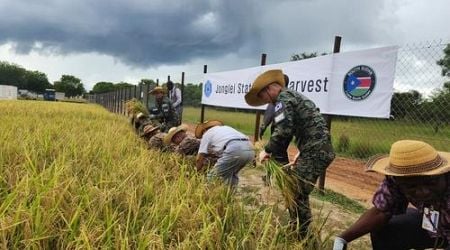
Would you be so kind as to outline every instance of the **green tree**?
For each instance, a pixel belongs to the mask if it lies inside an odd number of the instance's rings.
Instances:
[[[189,83],[185,85],[183,93],[183,105],[186,106],[193,106],[195,107],[200,106],[201,99],[202,93],[202,84],[195,84]]]
[[[395,117],[395,119],[400,119],[410,117],[408,118],[413,118],[417,114],[417,110],[419,106],[423,101],[422,96],[417,90],[412,90],[408,92],[404,92],[394,93],[391,102],[391,115]]]
[[[69,97],[80,96],[86,93],[85,89],[80,79],[74,76],[70,75],[62,75],[61,79],[59,81],[55,81],[54,83],[54,87],[57,92],[64,92],[65,96]]]
[[[3,62],[0,62],[0,84],[3,85],[10,85],[18,87],[20,89],[25,89],[26,85],[26,70],[20,66],[18,65],[5,62],[1,61]]]
[[[135,85],[128,83],[124,82],[121,82],[114,84],[114,88],[115,90],[119,89],[126,88],[134,86]]]
[[[114,83],[110,82],[97,82],[94,86],[91,92],[92,94],[96,94],[109,92],[115,90]]]
[[[46,74],[38,71],[26,71],[26,75],[25,76],[26,80],[26,84],[25,89],[38,93],[43,93],[47,88],[51,88],[51,86],[50,82],[49,82]]]
[[[149,84],[151,86],[156,86],[156,82],[154,80],[150,79],[141,79],[139,83],[137,84],[140,85],[144,85]]]
[[[436,62],[439,66],[441,66],[442,70],[441,72],[442,76],[450,76],[450,44],[448,44],[444,50],[444,57]]]

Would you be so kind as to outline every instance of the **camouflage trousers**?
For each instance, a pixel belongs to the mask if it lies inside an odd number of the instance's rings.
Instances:
[[[304,238],[307,234],[311,219],[312,216],[309,201],[309,195],[312,191],[319,176],[323,174],[335,157],[335,155],[331,145],[326,145],[316,152],[302,152],[295,166],[294,170],[299,179],[299,185],[296,191],[295,199],[296,201],[296,205],[289,209],[291,224],[294,230],[299,233],[298,237]]]

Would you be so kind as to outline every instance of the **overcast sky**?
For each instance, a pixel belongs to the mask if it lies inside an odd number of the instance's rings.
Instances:
[[[435,40],[450,41],[449,15],[450,11],[450,0],[348,0],[344,1],[326,0],[129,0],[0,0],[0,60],[18,64],[29,70],[37,70],[46,73],[51,82],[59,79],[62,74],[71,74],[81,79],[86,89],[90,90],[96,82],[103,81],[137,83],[141,78],[158,79],[165,83],[168,74],[174,81],[180,81],[182,71],[186,72],[186,82],[200,82],[204,64],[208,65],[208,72],[226,71],[260,65],[260,53],[268,53],[267,64],[289,61],[291,54],[306,52],[331,52],[335,34],[343,37],[341,51],[346,51]]]

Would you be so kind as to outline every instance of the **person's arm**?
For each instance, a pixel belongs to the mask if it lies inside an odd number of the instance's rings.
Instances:
[[[204,163],[205,155],[204,153],[199,153],[198,155],[197,153],[196,163],[196,167],[197,171],[201,171],[203,168]]]
[[[346,249],[346,244],[358,238],[383,226],[388,222],[389,218],[386,214],[374,207],[368,210],[362,215],[360,217],[357,221],[335,239],[335,245],[333,249],[337,250],[340,249]],[[343,246],[338,248],[336,245]]]

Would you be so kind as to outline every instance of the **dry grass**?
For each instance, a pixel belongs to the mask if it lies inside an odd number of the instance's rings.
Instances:
[[[301,249],[304,243],[291,239],[281,215],[277,214],[277,206],[248,205],[251,200],[244,202],[241,195],[233,195],[222,185],[207,185],[204,176],[193,171],[188,161],[174,155],[147,150],[144,142],[136,136],[124,117],[113,114],[96,105],[53,102],[23,101],[0,101],[0,248],[5,249],[93,249],[286,249],[290,248]],[[329,247],[330,242],[324,236],[321,242],[321,248]],[[319,233],[313,232],[320,241]]]

